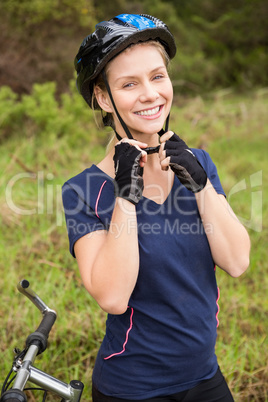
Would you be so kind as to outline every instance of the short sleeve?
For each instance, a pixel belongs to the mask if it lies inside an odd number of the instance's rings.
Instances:
[[[89,233],[99,230],[105,230],[106,228],[104,224],[98,217],[90,205],[88,205],[84,197],[76,191],[80,189],[75,188],[66,182],[62,188],[62,197],[66,223],[69,240],[70,252],[75,258],[74,249],[74,245],[77,240],[83,236]]]
[[[93,165],[91,168],[87,169],[78,175],[67,181],[62,188],[62,198],[68,235],[69,239],[70,252],[75,258],[74,245],[77,240],[87,234],[100,230],[108,230],[114,205],[114,187],[111,179]]]
[[[193,152],[203,167],[206,172],[209,179],[215,189],[217,193],[226,196],[220,181],[217,170],[216,166],[212,160],[210,156],[206,151],[199,149],[192,149]]]

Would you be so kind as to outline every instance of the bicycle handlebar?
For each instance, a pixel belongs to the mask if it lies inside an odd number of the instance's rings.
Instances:
[[[36,331],[28,336],[26,343],[27,348],[31,345],[38,345],[38,354],[44,352],[47,346],[47,341],[49,334],[56,319],[57,315],[55,311],[50,309],[40,298],[30,287],[30,282],[24,279],[18,283],[17,287],[20,292],[30,299],[33,304],[40,310],[43,315],[43,318]]]
[[[63,398],[62,401],[67,401],[79,402],[82,394],[84,385],[82,382],[74,380],[67,384],[56,379],[37,369],[32,365],[37,355],[41,353],[46,349],[48,337],[57,316],[56,312],[48,307],[30,287],[30,283],[24,279],[18,283],[17,287],[20,292],[30,299],[33,304],[41,311],[43,318],[36,331],[29,335],[26,341],[26,346],[24,358],[21,362],[20,359],[17,355],[13,369],[13,371],[17,371],[17,375],[15,379],[13,387],[2,394],[0,398],[0,402],[27,402],[27,399],[23,391],[25,385],[28,380],[42,387],[55,393]]]
[[[36,331],[29,335],[26,341],[26,346],[28,347],[31,345],[37,345],[38,347],[38,354],[42,353],[46,350],[47,346],[48,337],[54,323],[56,319],[56,313],[52,311],[44,312],[44,316],[39,326]]]
[[[1,402],[27,402],[27,399],[24,393],[21,391],[17,389],[12,389],[8,391],[1,397]]]
[[[31,301],[41,312],[43,314],[47,311],[52,311],[40,298],[30,287],[30,284],[28,280],[24,279],[17,284],[17,289],[23,294],[31,300]]]
[[[56,313],[53,311],[49,311],[44,313],[44,316],[41,322],[36,331],[37,332],[41,333],[46,337],[48,338],[50,332],[56,319]]]

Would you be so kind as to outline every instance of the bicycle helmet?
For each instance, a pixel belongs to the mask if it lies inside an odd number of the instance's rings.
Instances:
[[[151,39],[159,41],[164,47],[171,60],[176,54],[176,47],[174,39],[167,26],[160,20],[152,16],[144,14],[134,15],[136,14],[121,14],[111,19],[98,23],[94,32],[86,37],[83,41],[74,62],[77,73],[77,87],[79,91],[91,108],[94,80],[100,73],[108,62],[130,45],[146,41]]]

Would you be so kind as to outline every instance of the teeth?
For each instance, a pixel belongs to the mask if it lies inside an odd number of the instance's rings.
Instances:
[[[141,112],[136,112],[137,115],[146,116],[150,116],[155,114],[158,113],[159,109],[160,111],[160,107],[156,107],[156,108],[148,110],[140,111]]]

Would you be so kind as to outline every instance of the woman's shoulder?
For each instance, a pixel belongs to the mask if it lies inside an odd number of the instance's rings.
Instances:
[[[95,211],[98,211],[97,216],[103,211],[110,211],[114,201],[114,190],[113,179],[110,177],[97,166],[94,163],[91,167],[86,169],[80,173],[66,181],[62,187],[62,197],[64,208],[69,210],[78,209],[76,207],[85,205]]]
[[[199,148],[191,148],[191,149],[194,154],[205,170],[207,170],[214,169],[215,165],[210,155],[206,150]]]
[[[92,165],[76,175],[70,178],[64,183],[63,187],[67,185],[71,186],[72,187],[77,186],[82,187],[86,186],[89,182],[94,182],[96,185],[98,182],[109,181],[113,179],[101,168],[101,164],[96,165],[92,163]]]
[[[220,180],[216,166],[208,152],[202,149],[191,149],[194,154],[206,172],[217,193],[225,195],[224,191],[220,182]]]
[[[88,168],[76,175],[72,177],[65,182],[62,187],[62,196],[65,203],[72,198],[76,202],[75,200],[79,199],[91,204],[96,202],[96,200],[101,192],[107,196],[112,197],[114,193],[113,179],[100,169],[97,165],[93,164],[92,166]],[[101,191],[104,189],[106,191]]]

